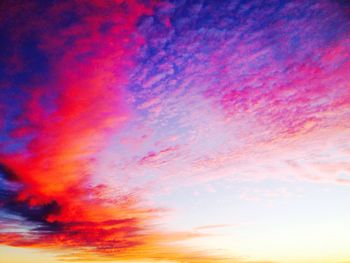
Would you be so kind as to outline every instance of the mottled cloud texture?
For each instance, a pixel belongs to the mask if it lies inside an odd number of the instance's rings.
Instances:
[[[182,262],[234,262],[231,258],[220,257],[216,251],[201,251],[181,245],[177,242],[208,235],[204,231],[186,232],[164,231],[158,223],[168,211],[150,201],[151,197],[188,185],[194,185],[222,178],[230,182],[271,178],[282,180],[307,180],[315,182],[350,184],[349,145],[350,101],[350,6],[344,1],[311,0],[299,1],[258,0],[206,1],[5,1],[0,3],[0,115],[0,244],[12,246],[43,248],[66,251],[62,259],[83,259],[168,260]]]

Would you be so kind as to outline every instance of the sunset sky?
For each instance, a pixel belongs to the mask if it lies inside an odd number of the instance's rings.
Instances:
[[[350,2],[345,0],[239,0],[223,1],[98,0],[1,0],[0,5],[0,263],[101,263],[105,262],[124,263],[346,263],[350,260]]]

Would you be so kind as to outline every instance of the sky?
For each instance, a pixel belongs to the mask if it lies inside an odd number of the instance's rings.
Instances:
[[[225,0],[221,1],[159,0],[38,0],[24,1],[2,0],[0,4],[0,263],[104,263],[181,263],[345,263],[350,261],[350,113],[350,3],[344,0]]]

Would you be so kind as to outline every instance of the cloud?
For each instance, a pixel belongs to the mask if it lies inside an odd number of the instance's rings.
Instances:
[[[194,228],[197,230],[207,230],[219,228],[233,227],[235,225],[220,224],[216,224],[218,225],[206,225]]]
[[[159,13],[169,15],[173,27],[167,28],[157,19],[158,13],[141,21],[140,28],[147,38],[146,45],[142,47],[141,60],[132,78],[132,88],[144,125],[152,128],[154,137],[163,142],[163,147],[175,147],[166,138],[176,134],[180,143],[176,142],[181,150],[177,159],[163,160],[162,174],[190,177],[205,181],[224,176],[249,173],[251,177],[264,178],[266,174],[259,158],[266,155],[265,163],[272,162],[270,168],[282,167],[284,162],[280,157],[281,150],[286,159],[300,160],[306,153],[302,145],[307,144],[310,148],[307,154],[317,147],[318,139],[312,139],[322,134],[335,145],[337,139],[334,135],[338,129],[347,130],[349,94],[347,84],[349,80],[345,72],[349,66],[346,50],[349,45],[347,34],[349,25],[340,9],[340,4],[327,1],[308,1],[305,5],[288,2],[278,5],[258,5],[256,1],[240,2],[228,2],[220,6],[205,1],[197,4],[179,4],[172,9],[158,9]],[[148,141],[155,153],[162,150],[154,144],[154,138],[150,137]],[[291,146],[290,156],[284,150],[285,144]],[[336,31],[332,30],[334,24],[339,25]],[[348,135],[344,132],[344,140]],[[316,157],[313,162],[318,162]]]
[[[128,74],[134,66],[136,53],[144,41],[142,35],[138,33],[137,25],[141,17],[152,14],[153,5],[144,5],[136,1],[121,2],[97,1],[82,3],[75,1],[57,4],[37,2],[20,5],[4,3],[8,16],[2,19],[2,32],[7,42],[8,54],[2,56],[6,86],[1,98],[5,102],[3,133],[6,140],[1,146],[0,161],[1,185],[1,224],[7,227],[0,232],[0,244],[12,246],[65,250],[64,260],[109,258],[130,259],[167,259],[186,258],[194,262],[218,258],[170,244],[198,236],[198,233],[180,233],[164,232],[153,225],[155,220],[161,216],[163,209],[146,205],[140,192],[133,192],[128,189],[117,188],[105,182],[99,183],[98,174],[93,174],[94,168],[99,162],[100,152],[108,147],[113,138],[132,117],[131,108],[125,103],[128,93],[126,86],[129,81]],[[143,164],[154,162],[176,148],[165,148],[154,154],[150,153],[139,160]],[[11,97],[12,92],[19,94]],[[71,249],[76,251],[69,255]]]
[[[65,1],[61,3],[35,1],[23,4],[4,2],[1,8],[0,44],[2,49],[0,63],[1,90],[0,105],[1,122],[0,151],[0,168],[1,224],[13,230],[0,232],[1,244],[77,251],[63,255],[61,259],[146,259],[197,262],[230,262],[234,260],[214,255],[215,251],[199,251],[173,243],[203,236],[197,233],[164,231],[156,223],[168,209],[151,205],[148,198],[164,191],[224,178],[233,181],[273,179],[284,180],[296,179],[347,184],[349,148],[346,142],[349,135],[349,47],[349,22],[340,2],[320,1],[291,2],[229,1],[222,3],[213,1],[183,2],[133,1]],[[17,218],[10,227],[11,216]],[[276,193],[260,193],[271,197]]]

